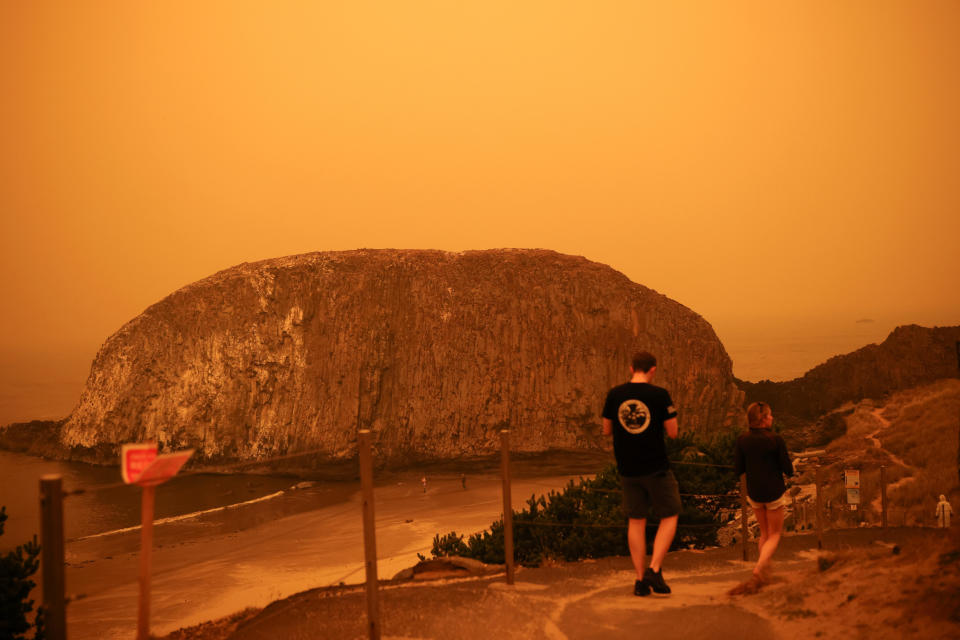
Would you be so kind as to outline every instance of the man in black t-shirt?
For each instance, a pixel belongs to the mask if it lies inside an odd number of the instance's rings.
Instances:
[[[678,486],[667,459],[664,437],[676,438],[678,434],[677,413],[667,390],[650,383],[656,371],[656,358],[648,352],[639,352],[632,357],[630,381],[611,389],[607,396],[603,411],[603,434],[612,435],[615,458],[622,479],[624,512],[628,519],[628,543],[637,577],[634,590],[635,595],[646,596],[652,591],[667,595],[670,591],[662,576],[662,563],[675,535],[681,506]],[[646,521],[649,516],[660,519],[649,567],[645,568],[646,558]]]

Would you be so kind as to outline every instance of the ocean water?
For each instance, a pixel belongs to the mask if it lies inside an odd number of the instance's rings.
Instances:
[[[85,493],[64,498],[64,516],[65,536],[69,541],[116,531],[138,525],[140,520],[140,490],[134,486],[113,486],[121,481],[119,468],[49,460],[0,450],[0,505],[5,506],[8,518],[0,542],[0,551],[14,547],[27,541],[39,532],[40,513],[39,500],[39,478],[45,474],[61,474],[64,491],[87,489]],[[173,479],[156,490],[155,514],[157,518],[176,518],[224,506],[268,498],[292,512],[297,510],[295,506],[279,503],[288,502],[290,498],[282,499],[286,490],[296,483],[296,479],[281,476],[198,474]],[[294,492],[293,499],[303,499],[303,494]],[[89,490],[108,485],[106,490]]]
[[[868,345],[883,342],[898,324],[890,321],[858,321],[850,319],[835,321],[828,319],[810,319],[801,323],[770,320],[759,321],[715,322],[713,327],[732,360],[734,376],[753,383],[761,380],[786,381],[801,377],[808,371],[832,357],[849,353]]]
[[[285,518],[338,505],[353,499],[360,489],[358,473],[347,470],[340,477],[304,482],[290,475],[184,473],[156,488],[155,518],[159,526],[155,533],[156,543],[225,536]],[[102,555],[134,551],[138,548],[141,494],[139,487],[121,484],[119,468],[50,460],[0,450],[0,505],[5,506],[8,517],[0,541],[0,553],[30,540],[40,529],[39,480],[43,474],[61,474],[64,491],[86,490],[64,498],[65,540],[93,545]],[[430,494],[435,495],[433,478],[446,478],[451,487],[460,488],[459,475],[497,477],[499,455],[471,460],[435,463],[412,469],[376,472],[377,485],[405,486],[417,496],[420,492],[420,475],[431,477]],[[543,454],[516,456],[511,465],[518,484],[546,476],[559,477],[569,474],[592,474],[610,460],[604,452],[549,452]]]

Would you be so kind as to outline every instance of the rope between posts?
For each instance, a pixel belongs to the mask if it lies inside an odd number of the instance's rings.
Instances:
[[[670,464],[689,466],[697,466],[712,467],[730,469],[734,469],[733,465],[726,465],[710,463],[684,462],[671,460]]]
[[[679,493],[681,497],[712,498],[723,498],[740,500],[740,496],[731,494],[701,494]],[[591,488],[584,490],[599,493],[622,494],[622,489],[605,489]]]
[[[514,520],[514,526],[531,526],[592,528],[623,529],[627,524],[613,524],[609,525],[595,524],[571,523],[564,523],[552,521],[520,521]],[[688,524],[678,523],[678,528],[717,528],[725,526],[725,524],[710,523],[698,524]]]

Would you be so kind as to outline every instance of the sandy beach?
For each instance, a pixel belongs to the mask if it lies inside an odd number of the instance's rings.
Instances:
[[[151,631],[158,635],[250,607],[263,607],[271,602],[311,588],[363,582],[363,540],[359,487],[338,503],[284,517],[226,534],[203,535],[203,516],[190,523],[190,535],[178,540],[175,530],[157,526],[157,543],[153,555]],[[455,531],[468,534],[487,528],[502,512],[501,481],[496,474],[469,475],[464,490],[458,473],[430,476],[426,493],[414,475],[388,478],[376,487],[375,502],[379,577],[386,579],[417,562],[417,552],[428,556],[434,535]],[[138,531],[114,535],[114,541],[97,538],[67,543],[67,593],[78,598],[68,606],[68,622],[71,638],[132,638],[137,615]],[[514,478],[512,496],[514,508],[518,508],[533,494],[541,494],[560,488],[577,475],[554,475],[543,477]]]

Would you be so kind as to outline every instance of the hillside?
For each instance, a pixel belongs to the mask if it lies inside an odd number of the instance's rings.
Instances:
[[[794,380],[782,382],[763,381],[755,383],[738,380],[738,385],[745,393],[747,402],[762,400],[771,404],[781,417],[781,422],[800,423],[810,422],[846,403],[867,399],[879,400],[896,391],[913,388],[944,378],[957,378],[960,373],[960,326],[926,328],[914,324],[896,328],[882,343],[869,345],[850,353],[833,357]]]
[[[891,525],[908,525],[933,526],[935,506],[939,495],[944,493],[954,505],[960,504],[960,482],[958,462],[960,447],[960,429],[957,424],[960,413],[960,380],[946,379],[895,393],[882,402],[867,400],[848,404],[823,417],[822,421],[836,425],[837,436],[823,448],[823,453],[805,457],[813,466],[799,466],[800,471],[793,483],[799,485],[812,483],[815,466],[822,465],[828,519],[840,525],[879,524],[881,515],[880,468],[884,465],[887,485],[888,521]],[[844,469],[858,469],[861,473],[861,509],[855,513],[847,510],[843,476]]]

